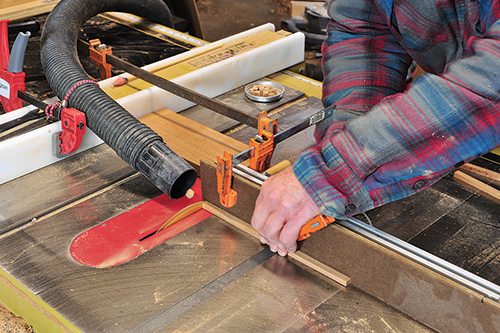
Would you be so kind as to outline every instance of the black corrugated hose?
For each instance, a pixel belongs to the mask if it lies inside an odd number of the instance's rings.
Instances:
[[[161,137],[144,124],[140,122],[99,88],[96,84],[80,84],[68,98],[69,106],[86,113],[87,125],[125,161],[132,167],[144,175],[161,190],[172,198],[180,198],[193,186],[197,176],[196,171],[164,143]],[[42,65],[49,84],[58,97],[62,99],[78,83],[90,79],[80,64],[77,53],[77,44],[78,34],[83,23],[93,16],[103,12],[113,11],[131,13],[157,23],[172,27],[173,23],[172,15],[166,4],[161,0],[61,0],[53,10],[47,19],[42,33],[41,52]]]

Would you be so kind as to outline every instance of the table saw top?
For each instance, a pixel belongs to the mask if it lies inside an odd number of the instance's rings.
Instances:
[[[238,266],[264,250],[263,246],[228,226],[218,216],[204,217],[192,227],[122,264],[105,268],[90,267],[75,261],[69,250],[73,240],[83,233],[162,195],[152,184],[119,159],[111,149],[103,144],[60,162],[0,185],[0,285],[10,304],[19,303],[12,291],[35,305],[30,312],[47,312],[50,320],[38,319],[46,328],[88,332],[141,330],[148,325],[160,325],[160,331],[251,331],[306,332],[313,330],[392,331],[428,332],[432,330],[355,287],[343,288],[320,274],[286,258],[274,256],[246,273],[237,275]],[[495,236],[498,231],[498,207],[446,178],[434,186],[410,198],[398,201],[367,213],[375,226],[491,281],[498,283],[498,265]],[[288,72],[279,72],[268,77],[285,85],[288,97],[274,106],[283,126],[289,126],[322,108],[319,98],[320,84]],[[206,126],[215,133],[224,132],[236,151],[246,145],[254,131],[199,107],[192,107],[172,117],[177,118],[183,116]],[[313,144],[312,130],[307,130],[277,148],[275,160],[293,159],[297,153]],[[242,86],[216,98],[253,113],[263,105],[251,106],[242,93]],[[193,294],[200,290],[208,290],[211,284],[225,274],[234,272],[236,276],[202,302],[192,302]],[[145,121],[159,128],[170,117],[167,109],[146,117]],[[482,165],[498,170],[497,164],[479,160]],[[164,216],[153,216],[161,222]],[[319,242],[316,247],[329,247]]]

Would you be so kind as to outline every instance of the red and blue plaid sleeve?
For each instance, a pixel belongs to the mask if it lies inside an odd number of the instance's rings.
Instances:
[[[316,128],[317,146],[301,154],[293,165],[295,174],[319,207],[325,214],[338,217],[367,210],[410,195],[434,183],[462,163],[468,162],[498,146],[500,142],[500,14],[499,0],[469,2],[409,0],[392,5],[392,1],[339,0],[331,2],[330,11],[332,20],[328,28],[329,35],[323,49],[325,77],[323,92],[324,105],[336,104],[338,108],[331,122],[322,124]],[[421,76],[404,93],[406,71],[412,58],[429,73]]]

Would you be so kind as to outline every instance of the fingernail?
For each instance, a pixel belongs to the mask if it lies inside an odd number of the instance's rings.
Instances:
[[[297,250],[295,249],[291,249],[287,248],[288,253],[293,253]]]
[[[278,254],[283,257],[287,255],[287,251],[283,251],[280,249],[278,249]]]
[[[273,252],[277,252],[278,248],[277,249],[277,245],[273,244],[270,244],[270,250]]]
[[[262,244],[268,244],[268,240],[263,237],[259,235],[259,238]]]

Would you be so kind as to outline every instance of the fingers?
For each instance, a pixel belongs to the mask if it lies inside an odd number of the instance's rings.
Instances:
[[[286,222],[286,220],[284,216],[278,212],[274,211],[267,220],[263,229],[263,233],[265,234],[268,241],[270,247],[273,252],[277,252],[282,256],[286,255],[286,251],[285,246],[281,243],[280,238],[281,232]]]
[[[259,237],[262,243],[267,244],[269,243],[269,239],[265,236],[264,228],[268,217],[270,213],[268,206],[259,204],[262,200],[259,201],[262,195],[259,195],[256,204],[254,212],[252,217],[251,224],[254,229],[259,232]]]
[[[300,229],[302,226],[302,221],[295,219],[287,220],[283,214],[275,211],[269,217],[264,224],[259,235],[262,243],[269,244],[270,248],[273,252],[277,252],[282,256],[295,252],[297,248],[297,244],[296,241],[298,237]]]
[[[302,226],[319,213],[319,209],[295,176],[291,167],[289,167],[276,175],[269,178],[264,182],[259,195],[256,201],[254,213],[252,217],[251,225],[259,234],[261,242],[269,245],[271,249],[283,256],[290,252],[296,251],[297,247],[296,241]]]
[[[300,220],[291,220],[286,223],[283,227],[280,234],[280,241],[283,246],[285,251],[289,253],[294,253],[297,249],[297,239],[299,235],[300,230],[305,223]]]
[[[279,205],[273,202],[270,198],[270,193],[273,189],[272,182],[272,176],[263,184],[261,191],[256,201],[254,212],[252,217],[251,224],[254,229],[259,232],[260,239],[262,243],[267,244],[271,243],[265,230],[265,228],[270,216],[273,212]]]
[[[283,228],[286,224],[285,216],[278,211],[269,212],[263,207],[261,212],[256,204],[256,210],[253,215],[251,224],[253,228],[259,232],[259,237],[261,242],[265,244],[269,244],[270,248],[273,252],[277,252],[282,256],[286,255],[288,251],[286,246],[282,244],[281,240],[281,232]]]

